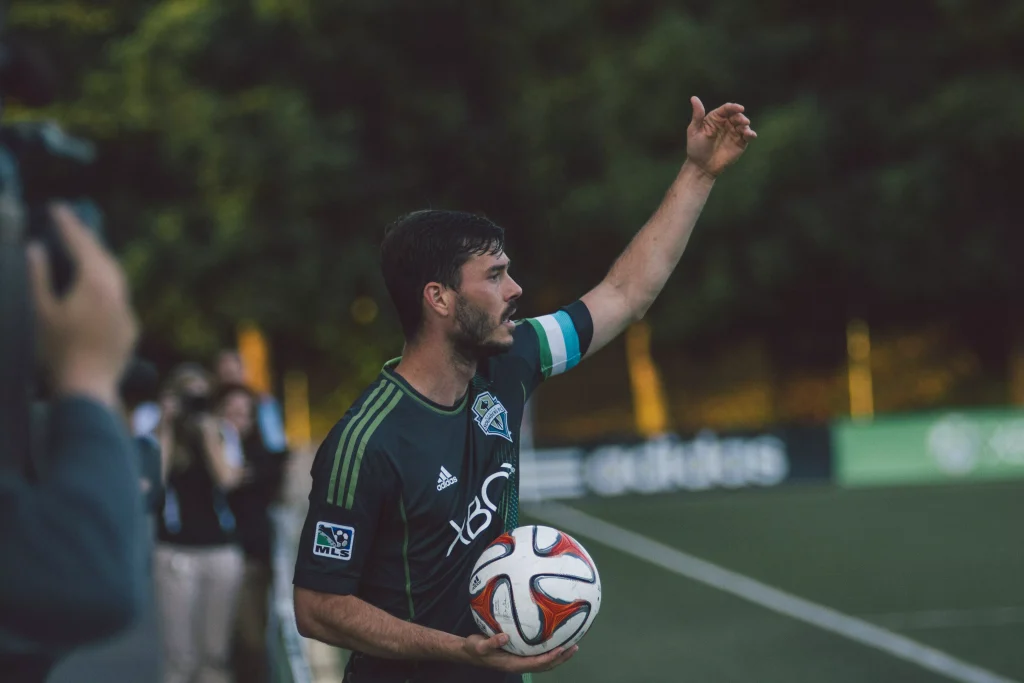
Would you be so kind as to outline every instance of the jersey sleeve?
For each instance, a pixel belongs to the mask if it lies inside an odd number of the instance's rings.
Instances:
[[[523,360],[524,387],[529,395],[545,379],[562,373],[576,366],[587,351],[593,336],[593,322],[589,310],[582,301],[576,301],[553,314],[524,320],[517,327],[514,334],[514,342],[511,354]]]
[[[394,489],[394,476],[385,453],[378,447],[359,438],[358,419],[338,426],[321,446],[315,461],[308,511],[300,537],[293,582],[296,586],[323,593],[347,595],[356,593],[373,545],[382,512]]]

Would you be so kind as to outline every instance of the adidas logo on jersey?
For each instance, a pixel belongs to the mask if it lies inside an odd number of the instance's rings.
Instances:
[[[437,482],[437,491],[441,491],[457,483],[458,481],[457,477],[453,475],[442,466],[440,472]]]

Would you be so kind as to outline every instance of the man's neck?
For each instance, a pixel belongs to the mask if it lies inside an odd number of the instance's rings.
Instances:
[[[466,394],[470,382],[476,373],[477,361],[464,358],[449,349],[442,349],[424,344],[410,343],[405,346],[402,358],[393,370],[418,392],[433,402],[443,406],[453,406]]]

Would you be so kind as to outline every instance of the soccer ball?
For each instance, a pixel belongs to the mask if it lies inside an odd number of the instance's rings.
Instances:
[[[478,626],[488,637],[504,632],[510,638],[504,649],[516,655],[531,656],[546,653],[560,646],[567,648],[579,641],[595,621],[601,602],[601,582],[595,564],[583,546],[567,534],[546,526],[523,526],[500,536],[484,550],[473,569],[469,586],[472,615]]]

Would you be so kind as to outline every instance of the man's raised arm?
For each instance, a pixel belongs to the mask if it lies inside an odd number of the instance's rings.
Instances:
[[[741,156],[749,141],[757,137],[739,104],[728,103],[706,114],[699,98],[692,97],[693,116],[687,130],[687,158],[661,205],[615,262],[604,280],[582,298],[593,318],[593,336],[588,355],[605,346],[629,325],[642,318],[664,286],[680,259],[717,176]]]

